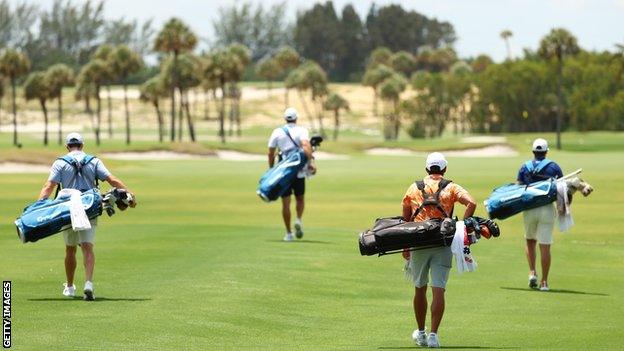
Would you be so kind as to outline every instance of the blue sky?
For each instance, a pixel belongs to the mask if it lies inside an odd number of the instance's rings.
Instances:
[[[499,61],[506,57],[506,49],[498,34],[504,29],[510,29],[514,34],[511,40],[512,52],[517,55],[522,53],[523,47],[536,48],[541,37],[554,27],[565,27],[578,37],[579,43],[583,48],[591,50],[614,50],[614,43],[624,43],[624,0],[433,0],[391,1],[377,0],[378,5],[394,3],[400,4],[405,8],[416,10],[428,16],[451,22],[455,27],[458,37],[455,47],[461,57],[474,56],[484,52]],[[219,7],[239,4],[243,1],[216,0],[105,0],[106,16],[110,18],[122,17],[144,19],[153,18],[157,27],[170,17],[175,16],[182,18],[203,38],[210,38],[212,31],[212,22],[216,17]],[[345,4],[352,3],[363,18],[366,14],[372,1],[357,1],[333,0],[335,6],[339,12]],[[311,7],[312,0],[292,0],[287,2],[289,20],[294,20],[297,11]],[[49,7],[53,0],[33,1],[43,7]],[[280,0],[263,0],[264,4],[280,3]]]

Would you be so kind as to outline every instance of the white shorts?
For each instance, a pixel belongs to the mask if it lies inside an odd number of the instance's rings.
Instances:
[[[553,231],[556,214],[554,204],[550,204],[528,210],[523,212],[525,232],[525,238],[529,240],[536,240],[541,244],[547,244],[549,245],[553,243]]]
[[[88,243],[95,244],[95,235],[97,223],[97,219],[91,219],[90,222],[92,228],[87,230],[81,231],[75,231],[70,228],[63,232],[63,235],[66,246],[76,246],[83,243]]]

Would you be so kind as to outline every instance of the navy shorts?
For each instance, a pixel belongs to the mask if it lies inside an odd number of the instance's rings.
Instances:
[[[294,196],[300,196],[304,195],[305,191],[305,178],[296,178],[291,185],[289,189],[288,188],[282,196],[282,197],[286,197],[290,196],[294,191]]]

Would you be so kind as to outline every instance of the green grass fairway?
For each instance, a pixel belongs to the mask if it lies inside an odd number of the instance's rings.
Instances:
[[[20,350],[391,350],[416,348],[409,337],[415,325],[411,304],[413,288],[403,277],[401,256],[361,257],[357,247],[357,233],[370,226],[376,217],[400,214],[400,203],[405,189],[423,173],[424,157],[389,157],[353,155],[349,161],[319,161],[319,174],[308,182],[304,240],[284,244],[279,203],[265,204],[255,196],[257,180],[266,167],[263,162],[233,162],[223,161],[109,162],[110,168],[138,194],[139,205],[136,209],[100,219],[97,236],[95,281],[97,301],[91,303],[62,297],[64,247],[61,234],[25,246],[18,241],[12,222],[26,204],[35,199],[46,177],[42,174],[0,175],[0,278],[13,281],[13,349]],[[473,249],[479,270],[459,276],[454,267],[448,287],[446,311],[440,332],[442,346],[457,349],[622,349],[624,321],[624,221],[620,206],[624,201],[624,161],[621,149],[607,152],[551,152],[567,173],[583,166],[583,177],[597,189],[590,198],[575,197],[573,207],[575,226],[567,235],[556,231],[549,293],[528,290],[521,215],[501,222],[502,237],[479,242]],[[499,159],[450,159],[448,176],[468,189],[479,202],[478,214],[486,215],[482,203],[493,187],[513,180],[524,157]],[[82,289],[83,269],[77,268],[77,286]]]

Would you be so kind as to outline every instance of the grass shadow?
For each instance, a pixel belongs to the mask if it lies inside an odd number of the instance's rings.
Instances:
[[[441,349],[517,349],[520,347],[498,347],[476,346],[442,346]],[[404,346],[394,347],[388,346],[390,347],[378,347],[378,350],[392,350],[413,349],[421,349],[424,347],[416,346]]]
[[[97,297],[97,295],[95,300],[89,302],[95,302],[118,301],[127,301],[132,302],[149,301],[153,299],[149,298],[117,298]],[[38,298],[28,299],[28,301],[40,302],[63,301],[71,302],[78,301],[84,301],[82,297],[77,296],[73,298],[64,297],[66,298]]]
[[[270,242],[289,243],[288,244],[292,243],[311,244],[332,244],[332,243],[327,241],[313,240],[308,240],[304,239],[300,240],[296,240],[291,242],[286,242],[282,240],[274,239],[270,239],[265,241]]]
[[[533,292],[535,291],[543,293],[554,293],[577,294],[582,295],[605,296],[610,296],[609,294],[592,292],[588,292],[572,290],[564,289],[551,289],[547,292],[543,292],[537,289],[520,288],[514,287],[500,287],[501,289],[518,291]]]

